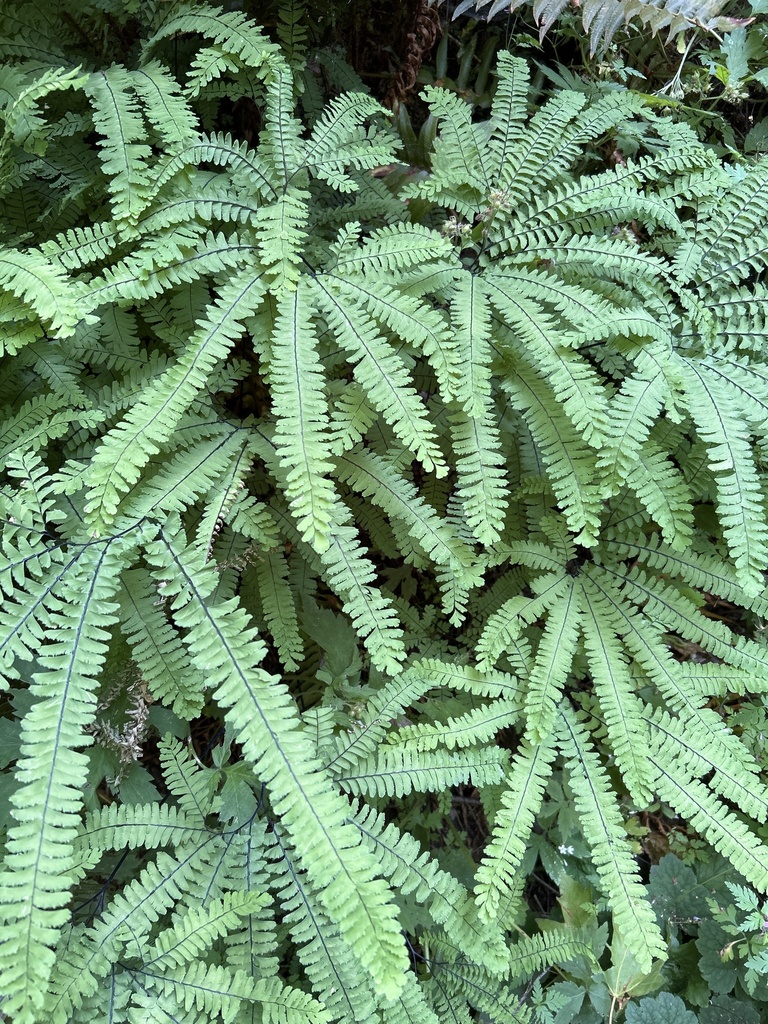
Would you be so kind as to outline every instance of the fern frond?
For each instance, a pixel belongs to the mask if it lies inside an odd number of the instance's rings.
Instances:
[[[439,565],[461,574],[475,568],[473,553],[454,532],[446,521],[440,518],[418,494],[415,487],[402,477],[383,459],[372,452],[359,448],[335,459],[338,474],[356,489],[379,504],[389,517],[401,520],[428,555]]]
[[[225,11],[202,5],[183,4],[169,16],[163,19],[160,28],[143,44],[143,52],[145,56],[163,40],[186,34],[200,34],[214,41],[215,46],[202,48],[193,60],[187,86],[190,96],[197,96],[220,72],[221,66],[209,59],[211,50],[227,58],[228,65],[250,67],[265,72],[276,64],[282,64],[279,45],[271,41],[254,22],[238,11]]]
[[[554,928],[545,932],[517,939],[511,946],[510,967],[510,978],[517,978],[533,975],[551,964],[563,964],[577,957],[584,957],[592,963],[596,963],[595,957],[589,942],[590,934],[579,935],[578,931],[571,928]]]
[[[412,893],[418,902],[426,905],[433,920],[442,926],[453,939],[462,943],[473,961],[484,966],[493,974],[502,974],[506,969],[509,958],[508,950],[500,932],[492,932],[478,922],[476,909],[466,889],[451,875],[439,868],[434,858],[420,849],[419,845],[408,833],[402,833],[392,824],[387,825],[382,815],[369,807],[354,816],[351,821],[361,832],[365,846],[375,853],[381,862],[383,871],[395,889],[404,894]]]
[[[764,822],[768,816],[768,788],[759,779],[759,767],[745,747],[732,733],[714,732],[714,743],[704,723],[708,720],[704,717],[686,720],[686,727],[682,730],[679,718],[674,718],[662,709],[655,709],[650,722],[651,730],[656,734],[655,744],[665,757],[670,756],[691,775],[700,779],[707,774],[709,787],[758,821]]]
[[[502,781],[505,756],[501,749],[490,748],[482,751],[473,750],[450,752],[440,750],[424,752],[402,746],[381,746],[375,757],[367,762],[359,763],[352,772],[346,771],[338,777],[339,784],[349,792],[357,795],[387,797],[401,797],[412,792],[439,792],[449,787],[470,781],[477,786],[497,784]]]
[[[280,857],[272,864],[285,921],[297,946],[297,957],[325,1007],[330,1011],[334,1020],[375,1022],[379,1017],[376,1007],[376,999],[370,977],[358,968],[350,949],[331,920],[294,860],[293,850],[278,828],[276,835]]]
[[[176,80],[159,61],[150,61],[131,73],[133,88],[142,101],[145,114],[163,145],[171,150],[193,144],[199,140],[198,121],[194,112],[182,96],[180,88]]]
[[[686,359],[688,371],[685,382],[689,412],[701,436],[708,443],[710,467],[715,473],[718,486],[718,512],[726,539],[741,583],[747,593],[754,593],[763,586],[763,571],[768,561],[768,527],[766,523],[765,503],[751,449],[744,437],[743,423],[734,413],[728,396],[708,374],[705,366]]]
[[[122,957],[140,960],[148,934],[155,923],[176,904],[206,870],[207,845],[214,842],[213,834],[191,851],[185,850],[182,856],[175,858],[163,851],[142,870],[140,874],[113,898],[108,908],[93,925],[80,931],[75,942],[68,944],[65,937],[58,949],[45,1008],[53,1024],[67,1024],[75,1010],[104,983],[100,981],[113,971],[115,963]]]
[[[303,285],[280,301],[270,344],[269,368],[273,407],[277,423],[274,439],[286,483],[286,494],[302,538],[321,554],[328,549],[339,498],[329,477],[332,465],[327,456],[328,413],[323,388],[324,377],[317,355],[317,340],[314,328],[306,313],[309,302],[308,290]]]
[[[501,730],[515,724],[519,719],[523,704],[521,691],[519,698],[499,699],[466,712],[456,717],[450,717],[443,723],[428,723],[403,727],[389,737],[389,742],[395,745],[403,744],[427,751],[442,747],[450,750],[489,741]]]
[[[572,711],[564,707],[561,719],[560,744],[567,761],[566,768],[573,793],[576,810],[581,820],[585,837],[592,850],[592,857],[605,892],[611,903],[615,925],[644,972],[649,972],[653,958],[666,959],[667,945],[659,931],[654,912],[646,897],[631,849],[625,837],[622,819],[606,773],[596,754],[591,748],[586,730]]]
[[[621,633],[622,625],[615,615],[610,602],[606,601],[598,587],[591,586],[589,577],[584,573],[582,584],[584,593],[582,623],[585,651],[601,712],[608,729],[608,739],[625,783],[637,806],[645,806],[652,802],[651,775],[647,768],[646,749],[648,740],[647,709],[635,693],[627,657],[616,635]]]
[[[187,658],[180,639],[169,622],[161,605],[162,599],[145,569],[135,567],[123,575],[120,596],[120,611],[121,625],[131,645],[133,656],[155,699],[166,701],[178,716],[189,719],[200,713],[204,702],[204,678],[198,674]]]
[[[391,426],[402,443],[412,451],[428,471],[436,470],[440,476],[447,471],[442,453],[436,442],[435,434],[403,360],[381,335],[374,322],[361,307],[354,293],[342,280],[331,279],[326,286],[324,278],[317,278],[313,290],[334,334],[355,363],[354,373],[371,403]]]
[[[518,872],[527,847],[528,839],[543,798],[545,787],[551,773],[556,752],[554,737],[550,736],[533,746],[527,741],[522,742],[507,772],[506,784],[495,820],[491,839],[485,849],[484,858],[476,872],[475,898],[482,919],[489,921],[505,916],[505,906],[516,885]]]
[[[751,830],[699,781],[691,778],[682,766],[669,758],[667,751],[656,742],[651,749],[649,760],[656,772],[655,787],[661,798],[668,802],[729,861],[753,886],[763,890],[768,887],[768,857],[764,844]]]
[[[102,169],[108,178],[115,219],[135,222],[145,207],[151,194],[151,180],[149,162],[152,150],[144,141],[145,127],[135,95],[131,75],[126,69],[117,64],[108,69],[92,73],[84,87],[90,100],[94,125],[101,138],[100,143]]]
[[[148,805],[129,805],[114,803],[97,811],[89,812],[80,826],[74,845],[75,853],[81,857],[88,854],[100,856],[103,851],[144,847],[154,849],[170,845],[181,846],[208,831],[197,819],[197,814],[191,819],[175,805],[156,803]]]
[[[258,666],[266,652],[241,609],[232,601],[210,608],[205,600],[215,584],[211,570],[205,567],[199,554],[184,547],[183,538],[163,536],[147,548],[147,555],[161,573],[173,575],[167,586],[176,620],[188,631],[187,640],[193,662],[206,672],[220,704],[229,709],[231,723],[256,772],[272,790],[275,815],[279,815],[307,868],[311,868],[312,884],[321,901],[382,994],[394,998],[402,986],[402,977],[407,960],[386,888],[375,881],[376,868],[358,847],[358,840],[344,824],[344,801],[329,785],[329,779],[305,741],[294,703],[282,684]]]
[[[94,687],[106,655],[109,628],[116,619],[114,599],[119,573],[130,551],[129,542],[111,541],[88,549],[68,577],[68,586],[78,599],[71,604],[58,601],[46,613],[49,641],[36,652],[40,667],[29,687],[36,700],[22,723],[22,746],[17,768],[18,785],[12,797],[14,823],[8,832],[0,888],[0,965],[5,995],[4,1010],[30,1022],[39,1012],[55,958],[52,947],[68,917],[69,888],[73,882],[73,849],[87,769],[87,757],[77,749],[86,744],[85,726],[91,721],[95,705]]]
[[[602,504],[594,479],[595,457],[586,444],[583,438],[547,392],[547,388],[528,365],[520,362],[505,377],[502,384],[514,407],[524,414],[529,428],[546,467],[551,485],[576,536],[576,542],[587,545],[594,542],[599,527]]]
[[[92,459],[87,472],[89,494],[86,512],[94,529],[103,528],[113,520],[123,495],[134,486],[149,458],[158,452],[160,443],[168,438],[191,402],[206,383],[217,362],[224,357],[234,340],[243,330],[242,321],[255,311],[264,293],[264,284],[251,268],[240,273],[222,289],[218,298],[207,310],[179,360],[145,390],[141,401],[135,405],[122,422],[106,435]]]
[[[549,606],[546,625],[538,645],[535,661],[527,682],[525,713],[527,723],[525,737],[532,744],[542,742],[550,733],[557,718],[557,709],[561,699],[563,686],[570,672],[582,622],[588,642],[591,610],[587,602],[583,602],[581,588],[569,580],[561,598]]]
[[[48,324],[56,337],[64,338],[71,335],[81,318],[89,316],[90,311],[74,285],[56,265],[32,248],[21,251],[4,248],[0,250],[0,287],[21,300],[44,324]]]
[[[364,122],[375,115],[387,112],[373,97],[362,92],[354,91],[336,98],[327,105],[306,141],[302,162],[313,175],[343,193],[358,191],[359,186],[354,176],[347,173],[347,169],[368,170],[384,165],[394,156],[394,141],[391,135],[380,130],[379,126],[365,131]]]
[[[263,552],[256,563],[255,569],[265,621],[286,671],[296,671],[303,659],[304,646],[298,630],[298,624],[293,595],[287,581],[288,568],[284,555],[277,550]]]

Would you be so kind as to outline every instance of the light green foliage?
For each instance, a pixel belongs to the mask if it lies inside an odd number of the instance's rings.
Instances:
[[[606,944],[567,927],[520,938],[525,878],[543,842],[533,828],[559,798],[614,925],[603,987],[617,999],[652,994],[668,945],[640,880],[623,813],[661,799],[757,889],[768,886],[768,854],[758,830],[768,815],[768,794],[751,735],[741,738],[710,698],[766,690],[767,648],[704,612],[704,593],[766,617],[765,429],[768,415],[764,320],[768,167],[758,163],[735,180],[687,131],[648,115],[632,93],[558,93],[530,114],[526,65],[501,52],[491,119],[476,123],[461,98],[432,86],[425,94],[438,130],[429,174],[392,192],[371,171],[392,164],[399,146],[382,109],[364,92],[343,93],[319,109],[317,82],[298,100],[304,41],[298,4],[286,8],[278,30],[288,55],[240,11],[162,3],[67,6],[66,17],[8,16],[0,302],[2,324],[0,659],[7,696],[0,895],[0,1007],[15,1024],[180,1020],[295,1024],[530,1020],[579,1006],[568,981],[525,1002],[525,978],[555,961],[588,979]],[[451,816],[452,793],[476,786],[488,817],[489,841],[477,866]],[[634,161],[594,168],[601,143],[631,121],[643,147]],[[218,130],[232,100],[247,96],[262,120],[248,141]],[[124,52],[79,53],[93,23],[135,34]],[[225,724],[211,756],[181,742],[200,713]],[[137,764],[151,727],[165,734],[155,777]],[[669,640],[702,650],[718,664],[680,663]]]

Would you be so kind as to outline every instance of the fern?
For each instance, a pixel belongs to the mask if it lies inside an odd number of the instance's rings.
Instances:
[[[102,19],[98,5],[64,4],[47,19],[6,17],[3,165],[10,216],[0,257],[0,317],[3,327],[0,530],[2,721],[19,741],[18,760],[2,764],[0,947],[2,1013],[21,1023],[152,1019],[311,1022],[526,1020],[525,978],[554,963],[590,962],[580,936],[561,928],[522,940],[526,875],[545,843],[534,829],[564,793],[573,832],[590,855],[619,943],[646,973],[668,953],[641,885],[622,817],[662,800],[757,887],[768,877],[759,829],[768,814],[763,768],[711,699],[763,692],[768,653],[747,627],[767,614],[765,484],[764,164],[727,174],[713,153],[618,89],[596,99],[563,90],[529,112],[526,65],[503,52],[490,117],[479,123],[461,98],[435,87],[425,93],[437,131],[430,172],[399,186],[369,173],[394,163],[399,145],[379,104],[358,88],[321,104],[323,54],[306,64],[300,4],[279,15],[281,47],[245,14],[213,4],[135,5]],[[476,863],[450,812],[460,786],[487,811],[489,840]],[[611,169],[596,167],[603,139],[628,130],[639,140],[637,157]],[[228,136],[226,114],[241,99],[259,110],[260,131]],[[78,49],[96,24],[110,43],[129,30],[135,46],[87,56]],[[745,611],[741,634],[711,613],[717,598]],[[712,665],[681,663],[671,643],[694,645]],[[142,745],[166,732],[151,776]],[[614,24],[596,12],[592,28],[605,39]]]

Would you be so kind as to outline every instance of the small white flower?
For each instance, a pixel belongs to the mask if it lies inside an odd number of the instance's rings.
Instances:
[[[561,844],[558,848],[559,853],[564,856],[569,855],[573,855],[575,851],[573,846],[566,846]]]

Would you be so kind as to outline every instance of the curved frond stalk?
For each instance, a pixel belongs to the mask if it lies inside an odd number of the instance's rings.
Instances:
[[[590,586],[590,580],[585,574],[582,585],[584,593],[582,623],[585,651],[602,715],[608,730],[608,739],[630,794],[638,807],[653,803],[652,778],[647,766],[647,745],[648,741],[647,708],[637,696],[629,669],[628,658],[617,636],[621,631],[621,622],[617,621],[610,603],[605,601],[598,588]]]
[[[353,291],[333,278],[326,284],[324,278],[320,277],[315,280],[313,289],[330,326],[341,344],[355,362],[354,373],[372,405],[379,411],[404,445],[414,452],[427,471],[436,470],[440,476],[445,474],[446,466],[432,426],[403,361],[386,339],[382,337],[375,323],[361,306]]]
[[[649,758],[656,773],[655,787],[661,798],[667,801],[697,829],[752,885],[761,890],[768,888],[768,856],[764,843],[702,783],[689,777],[678,760],[669,758],[667,749],[656,742]]]
[[[140,567],[130,570],[123,575],[120,596],[120,615],[122,628],[131,644],[134,658],[155,699],[168,701],[176,714],[190,719],[201,712],[204,701],[204,679],[193,667],[187,656],[180,638],[167,619],[162,603],[158,603],[158,592],[148,572]]]
[[[23,251],[4,248],[0,250],[0,287],[26,304],[44,323],[48,324],[57,337],[67,337],[71,335],[80,319],[90,315],[90,310],[79,295],[79,290],[55,264],[34,249],[28,248]]]

